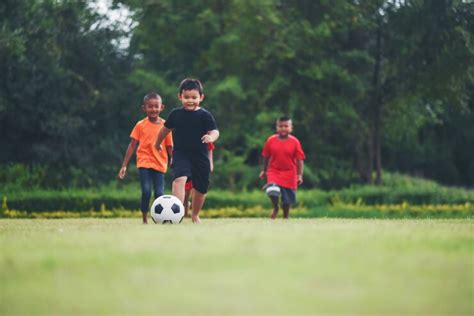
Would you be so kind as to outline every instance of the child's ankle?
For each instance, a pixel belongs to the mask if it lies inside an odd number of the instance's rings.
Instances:
[[[201,221],[199,217],[199,215],[194,215],[193,213],[192,218],[192,222],[195,223],[200,223]]]

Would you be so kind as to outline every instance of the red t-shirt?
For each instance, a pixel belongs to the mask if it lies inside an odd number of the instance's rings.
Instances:
[[[287,139],[283,140],[278,138],[278,133],[269,137],[266,142],[262,151],[262,156],[269,159],[269,163],[267,171],[267,183],[275,183],[283,187],[291,189],[297,189],[297,169],[296,160],[305,160],[305,154],[299,141],[297,138],[291,135]]]

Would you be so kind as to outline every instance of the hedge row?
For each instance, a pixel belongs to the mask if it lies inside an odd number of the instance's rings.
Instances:
[[[329,193],[331,201],[341,201],[345,203],[361,203],[369,205],[382,204],[399,204],[405,202],[415,205],[432,204],[461,204],[474,202],[474,190],[470,190],[458,188],[436,187],[412,187],[398,188],[388,187],[366,186],[360,186],[360,187],[335,191]]]
[[[393,205],[364,205],[340,204],[324,207],[316,207],[312,209],[302,208],[296,208],[291,211],[291,218],[310,218],[321,217],[344,218],[388,218],[392,219],[397,218],[474,218],[474,205],[469,203],[458,205],[410,205],[406,203]],[[123,217],[136,218],[141,217],[139,210],[134,211],[122,209],[118,209],[108,210],[103,208],[99,211],[93,211],[75,212],[65,211],[43,212],[32,212],[12,210],[5,210],[0,213],[0,216],[4,218],[43,218],[47,219],[68,218],[93,217],[98,218],[116,218]],[[249,208],[229,207],[217,209],[206,209],[202,211],[201,217],[206,218],[227,218],[256,217],[258,218],[267,217],[269,213],[268,209],[257,206]]]
[[[343,203],[347,204],[368,205],[396,204],[407,203],[411,205],[440,204],[462,204],[469,203],[474,204],[474,190],[438,187],[400,188],[364,186],[337,191],[303,190],[298,191],[298,203],[297,208],[305,208],[310,209]],[[85,212],[90,211],[99,211],[103,209],[121,209],[134,210],[139,208],[140,191],[136,188],[102,188],[97,190],[34,191],[26,192],[17,192],[6,194],[0,193],[0,198],[3,197],[3,204],[2,209],[10,209],[33,212],[48,212],[60,210]],[[246,209],[258,207],[269,208],[270,203],[262,191],[236,192],[214,190],[209,193],[205,204],[205,209],[219,209],[231,207]]]

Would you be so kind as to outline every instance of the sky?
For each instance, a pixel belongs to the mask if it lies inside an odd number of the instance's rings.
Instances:
[[[89,6],[100,14],[106,16],[108,21],[104,21],[95,27],[109,26],[113,24],[117,24],[121,29],[127,32],[131,31],[137,24],[131,17],[131,12],[127,6],[120,5],[116,8],[112,9],[112,0],[89,0]],[[128,48],[130,41],[130,36],[125,36],[119,40],[115,43],[119,48],[124,49]]]

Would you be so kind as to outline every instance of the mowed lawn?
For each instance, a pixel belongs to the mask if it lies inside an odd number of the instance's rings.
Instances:
[[[121,314],[186,315],[295,315],[303,314],[388,315],[474,315],[474,220],[389,220],[297,219],[272,221],[265,219],[204,219],[202,225],[192,225],[188,219],[179,225],[142,225],[138,219],[5,220],[0,220],[0,315],[66,314],[105,315]]]

